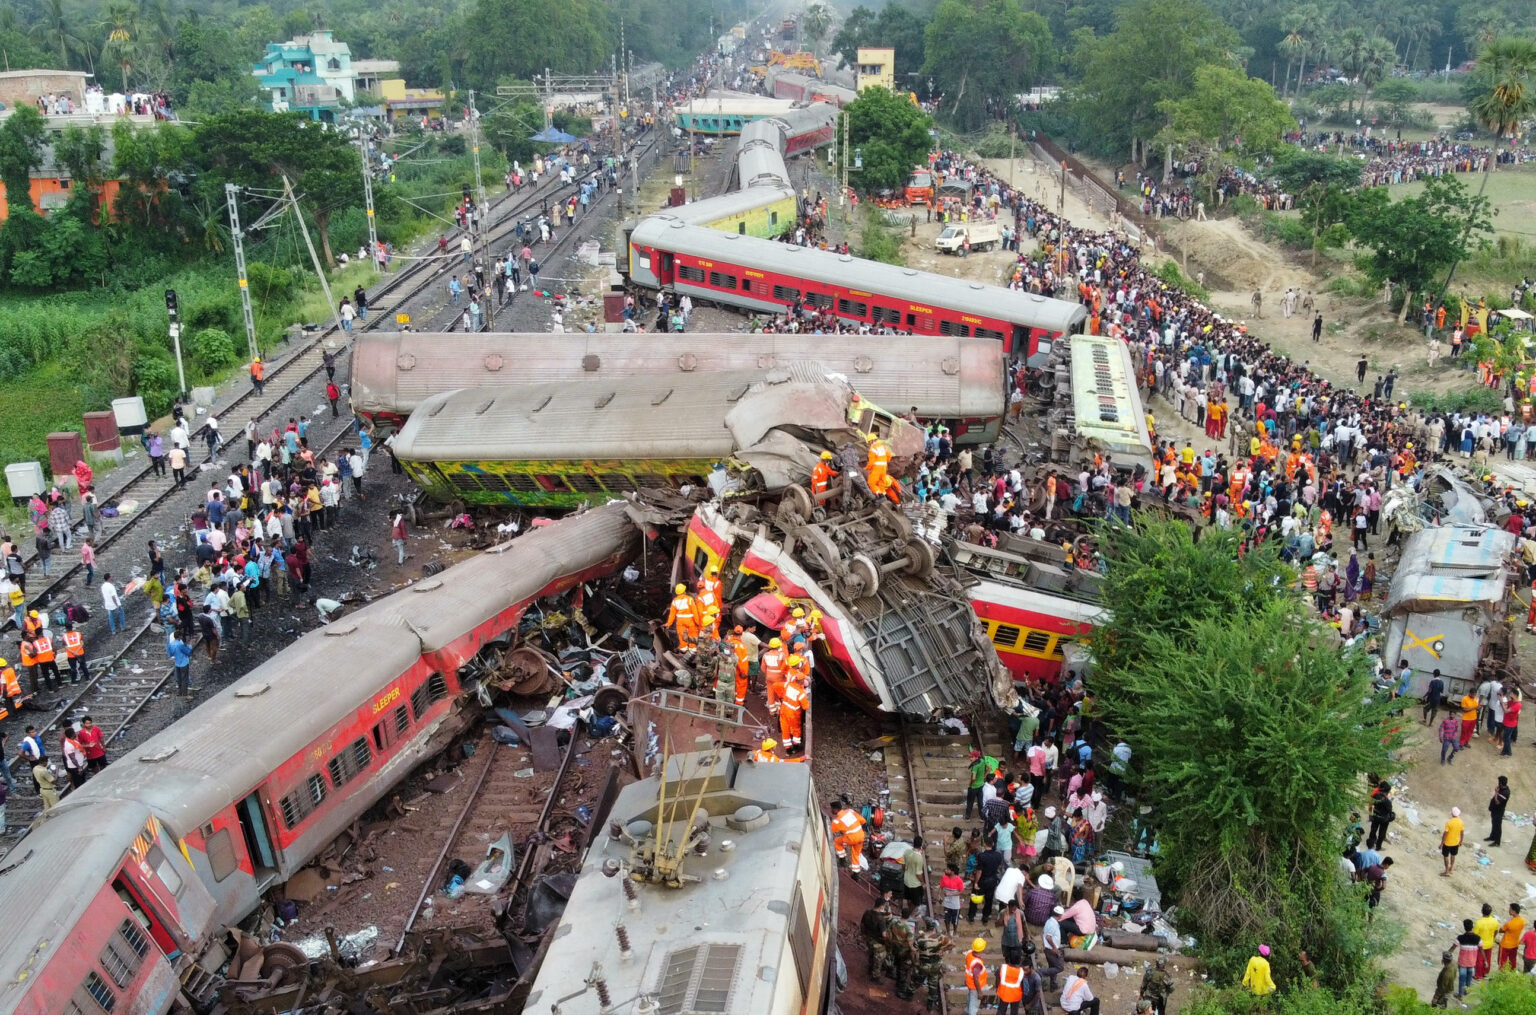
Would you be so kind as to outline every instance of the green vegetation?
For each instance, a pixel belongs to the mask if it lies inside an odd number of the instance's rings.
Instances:
[[[905,265],[905,260],[902,255],[902,239],[900,230],[884,221],[878,208],[866,204],[861,214],[861,221],[855,253],[860,257],[895,265]]]
[[[1197,937],[1199,953],[1216,983],[1233,984],[1260,943],[1269,944],[1277,983],[1293,986],[1299,982],[1298,952],[1304,948],[1315,960],[1324,997],[1302,1011],[1337,1011],[1352,998],[1375,980],[1370,958],[1392,944],[1385,921],[1368,922],[1363,887],[1339,877],[1337,859],[1346,817],[1358,800],[1363,774],[1392,772],[1391,752],[1402,740],[1386,720],[1388,701],[1372,701],[1370,668],[1364,655],[1339,652],[1336,638],[1312,619],[1291,589],[1291,577],[1270,544],[1238,556],[1236,532],[1205,527],[1196,543],[1186,522],[1144,516],[1133,530],[1113,525],[1100,531],[1108,566],[1103,601],[1111,621],[1093,629],[1094,691],[1109,729],[1132,745],[1141,775],[1138,798],[1153,805],[1159,851],[1155,868],[1161,889],[1178,900],[1181,930]]]
[[[857,160],[863,164],[850,178],[850,184],[865,193],[877,193],[883,190],[896,190],[904,186],[914,166],[925,165],[931,142],[928,132],[933,120],[905,97],[880,87],[866,88],[846,109],[848,143],[851,149],[847,156],[851,168]]]
[[[1405,317],[1414,295],[1423,291],[1484,241],[1484,236],[1491,228],[1491,206],[1487,198],[1471,194],[1461,180],[1453,176],[1429,178],[1421,192],[1394,202],[1384,188],[1372,188],[1356,195],[1348,212],[1349,229],[1356,243],[1370,252],[1361,262],[1368,279],[1378,284],[1390,281],[1405,289],[1401,314]]]
[[[1037,84],[1050,58],[1052,43],[1048,22],[1040,15],[1022,8],[1018,0],[983,0],[975,5],[961,0],[941,0],[925,32],[925,61],[921,72],[931,78],[942,97],[941,109],[961,127],[969,129],[988,121],[987,101],[1006,101],[1016,91],[1025,91]]]

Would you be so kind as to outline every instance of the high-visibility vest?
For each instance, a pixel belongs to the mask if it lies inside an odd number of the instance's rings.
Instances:
[[[752,759],[756,762],[763,762],[767,763],[778,762],[785,760],[779,757],[771,751],[765,751],[760,748],[754,754]]]
[[[831,480],[836,474],[832,467],[823,461],[814,466],[811,476],[811,491],[816,494],[825,492],[829,489]]]
[[[982,959],[973,951],[967,951],[965,959],[965,975],[966,985],[969,990],[980,992],[986,990],[988,979],[985,965]]]
[[[749,669],[749,654],[746,645],[738,639],[734,637],[728,640],[728,644],[735,657],[736,668],[739,675],[745,675]]]
[[[47,663],[54,661],[54,651],[51,639],[46,633],[39,633],[33,644],[34,654],[37,663]]]
[[[697,617],[695,602],[692,597],[685,594],[675,597],[671,604],[671,612],[668,623],[676,621],[692,622],[696,621]]]
[[[867,467],[871,471],[877,468],[884,469],[888,466],[892,456],[889,446],[882,439],[869,443]]]
[[[797,667],[787,669],[787,678],[792,682],[799,684],[803,691],[810,678],[810,666],[809,662],[803,654],[802,656],[802,663]]]
[[[997,997],[1000,1002],[1019,1002],[1023,997],[1022,986],[1024,975],[1022,967],[1005,964],[1000,967],[997,991]]]
[[[0,687],[3,691],[4,696],[8,698],[20,698],[22,693],[15,669],[8,665],[0,674]]]
[[[710,607],[714,607],[718,610],[721,604],[718,594],[715,590],[706,586],[699,591],[694,601],[701,616],[707,613]]]
[[[66,651],[67,658],[76,658],[83,655],[83,636],[77,631],[66,631],[62,635]]]
[[[259,380],[263,379],[264,375],[264,365],[258,361],[254,361],[250,368],[250,373],[253,378]]]
[[[697,585],[701,601],[706,592],[712,597],[708,601],[718,605],[723,602],[723,583],[718,579],[712,579],[706,575],[699,578]]]
[[[786,686],[783,694],[782,705],[791,710],[803,710],[807,702],[807,696],[805,690],[799,683],[791,681]]]
[[[849,834],[861,831],[864,823],[863,817],[851,808],[845,808],[836,815],[833,821],[833,830],[840,834]]]
[[[36,659],[31,642],[24,640],[20,643],[21,653],[21,662],[24,667],[29,667],[35,665]]]
[[[761,655],[760,666],[767,682],[774,683],[783,681],[788,653],[782,648],[770,649]]]

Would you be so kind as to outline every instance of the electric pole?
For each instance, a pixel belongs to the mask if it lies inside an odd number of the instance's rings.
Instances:
[[[297,221],[330,310],[330,315],[333,319],[338,332],[343,330],[340,318],[339,308],[333,298],[326,273],[319,260],[305,221],[288,177],[284,174],[283,179],[284,193]],[[241,267],[243,293],[246,293],[243,264],[243,252],[236,254]],[[248,326],[253,328],[247,311]],[[249,307],[248,292],[244,304]]]
[[[372,184],[372,166],[368,152],[368,139],[364,129],[359,127],[359,144],[362,161],[366,219],[369,243],[369,257],[375,268],[379,266],[378,246]]]
[[[249,357],[254,360],[259,353],[257,345],[252,307],[250,297],[246,263],[243,245],[243,232],[240,224],[238,206],[238,195],[240,188],[233,184],[225,184],[225,190],[241,300],[243,319],[248,342]]]
[[[841,144],[840,173],[839,208],[844,208],[847,196],[849,168],[849,115],[844,111],[840,116],[841,122]]]

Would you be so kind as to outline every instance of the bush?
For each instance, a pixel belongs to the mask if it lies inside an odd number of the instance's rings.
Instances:
[[[1426,391],[1415,391],[1409,395],[1409,404],[1425,412],[1453,412],[1495,414],[1503,411],[1503,400],[1499,392],[1481,385],[1471,388],[1439,394]]]
[[[1181,289],[1190,295],[1203,302],[1210,301],[1210,291],[1191,280],[1184,277],[1176,261],[1170,259],[1154,270],[1153,274],[1165,282]]]
[[[864,219],[859,236],[859,244],[857,252],[863,258],[894,265],[905,264],[901,254],[902,241],[898,231],[881,223],[875,210],[871,209],[864,212]]]
[[[189,343],[191,355],[203,374],[212,375],[239,362],[239,358],[230,335],[221,329],[206,328],[193,333]]]
[[[134,382],[134,391],[144,399],[147,413],[152,419],[168,412],[178,392],[177,372],[174,362],[156,357],[143,357],[133,364]]]
[[[292,297],[295,286],[295,280],[289,271],[259,261],[249,262],[247,269],[247,278],[252,296],[262,302],[285,302]]]

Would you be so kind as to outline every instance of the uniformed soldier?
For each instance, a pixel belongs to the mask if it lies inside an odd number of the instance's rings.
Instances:
[[[886,944],[886,936],[887,926],[891,919],[887,899],[883,897],[866,911],[861,920],[861,929],[869,954],[869,979],[871,983],[879,983],[890,969],[890,957]]]
[[[715,696],[718,701],[726,703],[737,703],[736,688],[736,678],[737,668],[735,654],[717,641],[714,662],[714,684]]]
[[[893,964],[897,998],[910,1001],[914,996],[913,983],[917,968],[918,957],[912,926],[907,921],[892,915],[887,924],[886,946]]]
[[[1148,1001],[1157,1015],[1165,1015],[1168,1001],[1174,989],[1173,979],[1166,970],[1166,957],[1157,957],[1154,967],[1148,969],[1144,972],[1138,996]]]
[[[943,989],[943,954],[951,945],[951,939],[942,933],[938,921],[928,918],[923,921],[916,940],[918,981],[927,984],[926,1003],[928,1011],[938,1011],[940,993]]]

